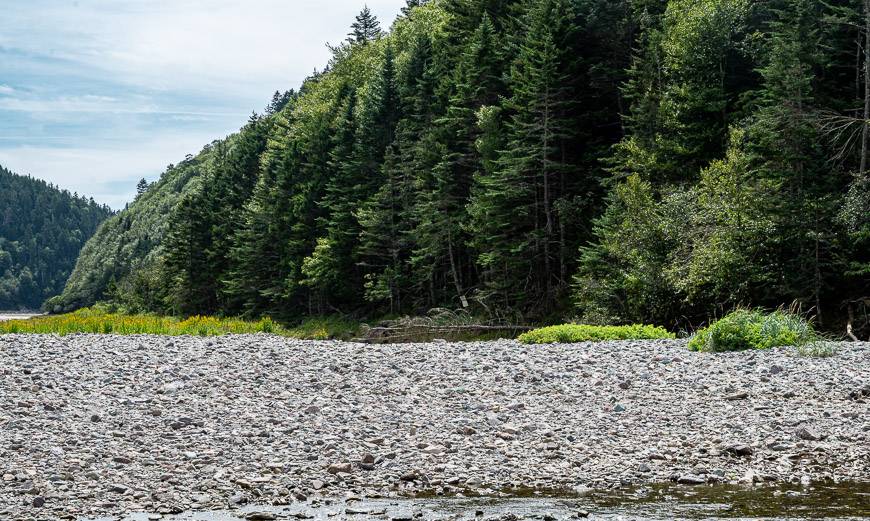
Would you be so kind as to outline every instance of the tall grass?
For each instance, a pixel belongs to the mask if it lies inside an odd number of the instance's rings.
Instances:
[[[822,338],[816,333],[809,321],[796,313],[779,310],[769,313],[752,309],[737,309],[709,326],[696,332],[687,345],[691,350],[714,352],[723,352],[756,349],[767,349],[780,346],[805,346],[819,342]]]
[[[36,317],[28,319],[0,322],[0,334],[14,334],[18,333],[66,335],[80,333],[128,335],[137,334],[149,334],[175,336],[187,335],[198,336],[215,336],[229,334],[242,334],[267,333],[297,338],[310,339],[344,338],[351,335],[356,328],[355,323],[342,319],[327,317],[308,320],[295,328],[288,328],[268,318],[252,321],[233,318],[224,318],[204,316],[193,316],[185,319],[150,315],[130,315],[106,312],[96,309],[86,308],[69,314]]]

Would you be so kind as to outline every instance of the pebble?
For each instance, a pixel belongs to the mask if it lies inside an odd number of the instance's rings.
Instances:
[[[819,435],[813,430],[807,427],[800,427],[795,431],[795,435],[798,439],[808,441],[817,441],[821,439]]]
[[[513,486],[558,489],[592,489],[675,481],[690,484],[735,480],[794,482],[870,480],[870,442],[865,393],[870,366],[870,343],[842,343],[831,358],[805,358],[788,349],[715,355],[687,351],[685,341],[635,341],[526,346],[513,341],[376,345],[330,341],[302,341],[267,335],[242,335],[217,338],[95,335],[45,336],[0,335],[0,515],[4,520],[43,519],[49,511],[73,517],[121,517],[127,512],[142,511],[165,516],[192,508],[210,510],[367,494],[390,496],[422,493],[455,494],[470,488],[485,494]]]

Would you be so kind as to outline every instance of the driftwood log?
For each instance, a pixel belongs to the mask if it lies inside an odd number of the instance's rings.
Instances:
[[[363,328],[362,337],[354,340],[361,342],[372,343],[389,343],[415,341],[426,341],[438,338],[502,332],[512,337],[524,332],[532,330],[533,326],[517,325],[486,325],[482,324],[460,325],[448,325],[408,324],[410,325],[382,326]]]

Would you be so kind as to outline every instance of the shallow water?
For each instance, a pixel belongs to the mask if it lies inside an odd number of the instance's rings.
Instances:
[[[10,320],[28,319],[40,315],[37,313],[26,313],[10,312],[6,312],[0,311],[0,322]]]
[[[386,520],[438,520],[589,519],[620,521],[709,520],[757,520],[824,519],[841,520],[870,519],[870,482],[801,487],[797,486],[714,486],[688,487],[665,485],[557,497],[533,493],[510,497],[461,497],[443,498],[340,500],[315,500],[283,507],[266,507],[248,506],[235,511],[190,512],[161,518],[168,521],[240,521],[255,512],[276,514],[276,519],[309,519],[317,521],[348,519],[363,521]],[[143,513],[127,516],[124,521],[149,521],[148,514]],[[102,521],[119,518],[98,518]]]

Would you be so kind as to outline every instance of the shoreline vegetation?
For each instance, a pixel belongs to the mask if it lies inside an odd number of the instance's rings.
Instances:
[[[171,166],[153,183],[142,182],[131,205],[105,221],[83,248],[62,294],[45,301],[44,310],[61,313],[107,301],[131,311],[178,316],[265,316],[289,320],[335,313],[369,320],[383,316],[412,316],[434,308],[465,309],[475,316],[545,324],[574,319],[593,324],[656,324],[673,331],[690,330],[741,305],[771,309],[793,302],[814,313],[818,330],[870,338],[870,127],[858,107],[870,115],[870,52],[855,48],[870,28],[870,7],[857,1],[830,3],[817,0],[662,0],[657,2],[421,0],[412,2],[386,30],[368,9],[358,15],[347,41],[334,45],[329,62],[294,91],[278,92],[262,113],[252,115],[235,134],[213,141]]]
[[[81,333],[126,335],[145,334],[176,336],[188,335],[195,336],[215,336],[231,334],[245,334],[264,333],[309,340],[348,339],[359,326],[356,322],[336,317],[324,317],[310,318],[293,327],[283,325],[267,317],[256,320],[195,315],[185,318],[140,314],[113,313],[95,307],[82,309],[68,314],[39,316],[26,319],[16,319],[0,322],[0,334],[56,334],[62,336]]]
[[[264,333],[305,340],[357,340],[376,343],[428,342],[446,335],[451,340],[487,340],[513,338],[524,344],[545,344],[635,340],[677,339],[678,335],[660,326],[641,324],[615,326],[571,323],[534,328],[508,325],[484,325],[453,315],[453,323],[415,318],[387,321],[392,327],[374,327],[346,317],[328,316],[308,318],[294,325],[279,322],[268,317],[252,320],[239,318],[196,315],[184,318],[146,314],[127,314],[96,306],[61,315],[47,315],[0,321],[0,334],[56,334],[62,336],[85,333],[126,335],[143,334],[175,336],[211,336]],[[798,347],[801,354],[811,356],[832,356],[835,351],[830,341],[815,330],[811,321],[795,313],[782,310],[766,313],[761,310],[738,309],[687,337],[687,348],[694,351],[719,352],[767,349],[784,346]],[[394,339],[383,337],[379,331],[383,329],[398,331]]]

